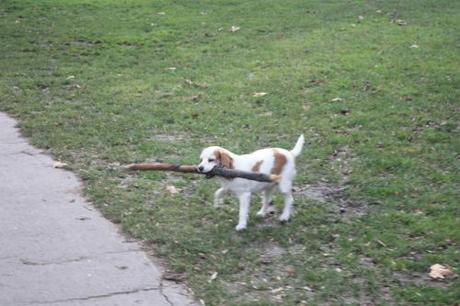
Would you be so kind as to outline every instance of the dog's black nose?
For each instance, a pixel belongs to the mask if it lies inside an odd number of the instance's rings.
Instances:
[[[201,173],[204,169],[204,167],[203,166],[199,166],[198,169]]]

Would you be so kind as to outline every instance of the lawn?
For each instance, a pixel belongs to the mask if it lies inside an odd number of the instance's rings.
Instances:
[[[460,2],[444,0],[276,1],[271,0],[153,1],[4,0],[0,2],[0,109],[19,119],[21,129],[34,145],[44,148],[78,174],[85,183],[85,194],[112,221],[120,224],[124,231],[144,241],[148,250],[165,261],[168,269],[181,277],[205,305],[452,305],[460,303],[460,196],[460,105],[459,58]],[[238,154],[269,146],[291,148],[302,132],[308,141],[297,163],[298,174],[295,184],[295,213],[291,222],[283,226],[276,220],[282,205],[280,196],[274,197],[277,214],[258,220],[259,198],[254,197],[247,231],[235,232],[238,210],[236,199],[228,197],[222,210],[212,209],[212,196],[219,183],[199,176],[151,172],[129,173],[119,167],[135,161],[158,160],[188,164],[196,163],[202,147],[219,144]],[[430,265],[438,263],[448,267],[455,274],[441,281],[429,278]],[[174,185],[179,193],[168,192]]]

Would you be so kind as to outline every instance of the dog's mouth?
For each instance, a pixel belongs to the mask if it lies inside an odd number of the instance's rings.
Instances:
[[[199,173],[207,173],[212,172],[212,168],[211,170],[207,170],[202,166],[197,166],[196,169]]]
[[[197,166],[196,168],[197,172],[201,173],[206,174],[206,175],[207,178],[211,178],[215,176],[213,173],[214,168],[210,169],[211,170],[206,171],[204,167]]]

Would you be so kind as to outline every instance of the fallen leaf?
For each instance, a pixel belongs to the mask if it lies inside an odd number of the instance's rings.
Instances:
[[[193,86],[194,84],[192,80],[188,79],[184,79],[184,82],[188,85]]]
[[[449,268],[449,267],[439,264],[435,264],[430,267],[430,271],[429,276],[434,279],[443,279],[454,274]]]
[[[162,278],[166,280],[177,282],[182,282],[186,280],[185,274],[181,273],[176,273],[171,271],[167,271],[163,274]]]
[[[173,71],[177,70],[176,69],[176,67],[169,67],[167,68],[166,69],[166,70]]]
[[[376,242],[382,246],[385,247],[387,247],[387,245],[382,241],[378,239],[376,239]]]
[[[261,256],[260,260],[258,261],[262,264],[267,265],[272,263],[273,262],[273,258],[270,256]]]
[[[271,293],[277,293],[285,290],[284,289],[283,287],[278,287],[280,288],[273,289],[272,288]]]
[[[67,77],[66,80],[76,79],[75,78],[75,76],[71,75]]]
[[[364,17],[360,15],[359,17],[358,15],[358,20],[360,21],[364,20]]]
[[[167,14],[164,12],[158,12],[157,15],[160,15],[163,16]]]
[[[337,98],[334,98],[330,101],[335,102],[339,102],[343,101],[343,99],[339,97],[335,97]]]
[[[210,283],[217,278],[218,272],[214,272],[211,276],[208,281],[208,283]]]
[[[240,30],[240,27],[238,26],[231,26],[230,31],[231,32],[236,32]]]
[[[70,86],[69,85],[69,89],[81,89],[81,86],[78,84],[74,84]]]
[[[418,48],[420,47],[416,44],[414,44],[409,47],[411,48]]]
[[[407,22],[401,19],[398,19],[394,22],[400,26],[406,26],[407,24]]]
[[[208,84],[206,83],[198,83],[191,81],[193,80],[188,79],[184,79],[184,81],[187,85],[196,87],[205,89],[208,88]]]
[[[265,92],[255,92],[253,95],[253,97],[262,97],[268,94]]]
[[[175,194],[179,193],[179,191],[176,187],[172,185],[168,185],[167,187],[166,185],[166,190],[171,194]]]
[[[288,276],[292,277],[296,275],[296,271],[294,267],[290,266],[289,265],[286,269],[286,274],[287,272]]]
[[[199,95],[194,95],[188,98],[192,101],[198,101],[199,100],[201,96]]]
[[[61,162],[57,161],[58,162],[54,162],[53,167],[56,168],[64,168],[68,166],[68,164],[66,163]]]

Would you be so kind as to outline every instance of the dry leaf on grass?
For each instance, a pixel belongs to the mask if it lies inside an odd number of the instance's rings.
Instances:
[[[210,283],[217,278],[218,272],[214,272],[211,276],[208,281],[208,283]]]
[[[208,88],[208,84],[206,83],[197,83],[189,79],[184,79],[184,83],[190,86],[192,86],[204,89]]]
[[[68,164],[66,163],[61,162],[57,161],[58,162],[54,162],[53,167],[56,168],[64,168],[68,166]]]
[[[188,85],[193,86],[194,84],[194,82],[192,80],[188,79],[184,79],[184,82]]]
[[[337,98],[334,98],[330,101],[333,102],[339,102],[343,101],[343,99],[339,97],[335,97]]]
[[[176,282],[176,283],[185,281],[186,277],[184,273],[177,273],[170,271],[166,271],[163,275],[162,277],[163,279]]]
[[[273,289],[272,288],[271,293],[277,293],[281,292],[285,290],[283,287],[278,287],[280,288]]]
[[[268,94],[265,92],[255,92],[253,95],[253,97],[262,97]]]
[[[166,185],[166,190],[171,194],[175,194],[179,193],[179,191],[176,187],[172,185],[168,185],[167,187]]]
[[[303,289],[310,292],[314,290],[313,289],[307,286],[305,286],[301,288]]]
[[[453,275],[454,274],[449,268],[449,267],[439,264],[435,264],[430,267],[430,271],[429,276],[434,279],[445,279],[445,278]]]
[[[285,270],[288,276],[290,277],[294,277],[297,273],[294,267],[290,266],[286,267],[286,270]]]
[[[231,26],[230,31],[231,32],[236,32],[240,30],[240,27],[238,26]]]

